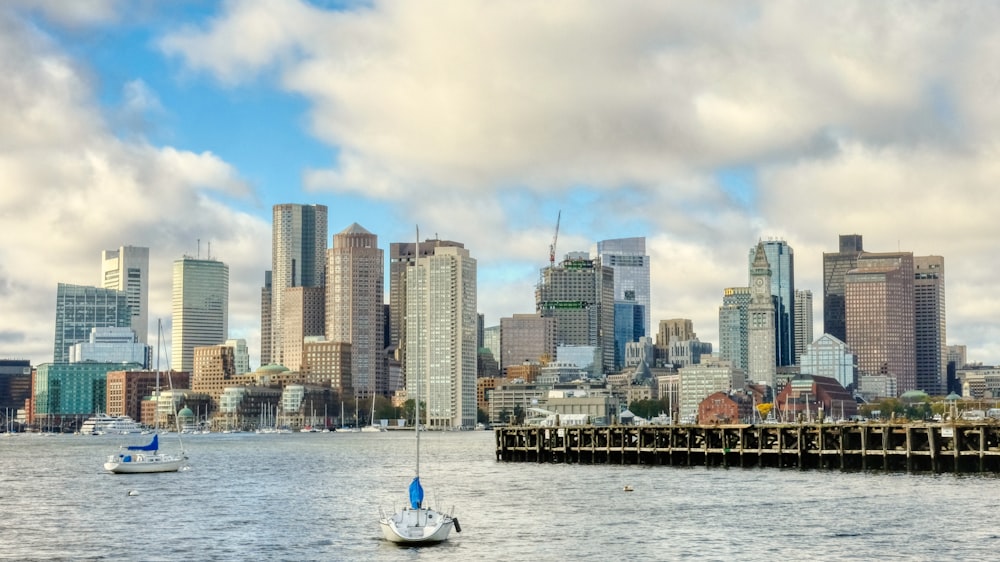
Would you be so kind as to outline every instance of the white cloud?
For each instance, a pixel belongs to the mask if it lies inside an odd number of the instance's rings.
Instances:
[[[58,50],[46,37],[5,13],[0,13],[0,59],[10,62],[0,79],[6,102],[0,107],[0,186],[0,214],[7,240],[0,248],[0,309],[5,323],[0,341],[18,342],[10,348],[38,362],[51,359],[56,283],[92,285],[99,283],[100,251],[128,244],[151,247],[150,318],[170,318],[171,262],[185,253],[196,253],[197,238],[213,244],[213,252],[230,264],[232,278],[260,283],[267,259],[256,250],[269,243],[269,224],[214,202],[206,194],[216,191],[228,197],[246,197],[249,189],[230,165],[210,153],[197,154],[173,148],[125,141],[112,135],[98,107],[84,67]],[[240,282],[231,293],[231,315],[246,325],[258,313],[259,295]],[[157,97],[144,85],[131,100],[142,98],[147,109]]]

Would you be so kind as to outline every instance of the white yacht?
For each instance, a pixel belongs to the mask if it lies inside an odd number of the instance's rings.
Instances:
[[[128,416],[112,416],[105,414],[97,414],[83,422],[80,429],[80,433],[84,435],[97,435],[110,434],[115,435],[137,433],[141,433],[143,429],[141,425]]]

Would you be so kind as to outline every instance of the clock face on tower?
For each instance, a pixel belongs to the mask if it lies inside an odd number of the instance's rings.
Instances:
[[[755,290],[758,294],[759,293],[763,292],[764,280],[763,278],[759,277],[757,277],[754,281]]]

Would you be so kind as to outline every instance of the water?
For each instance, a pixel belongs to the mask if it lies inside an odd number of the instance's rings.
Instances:
[[[996,476],[858,472],[497,463],[492,432],[422,433],[421,479],[432,506],[447,510],[453,506],[464,531],[439,546],[420,548],[400,547],[383,541],[377,521],[379,509],[397,509],[403,504],[412,473],[413,433],[374,434],[214,434],[185,437],[192,470],[170,474],[116,475],[105,473],[100,464],[120,441],[113,437],[23,435],[0,438],[0,560],[674,560],[869,560],[995,559],[1000,545],[1000,530],[996,526],[1000,481]],[[164,448],[174,445],[175,436],[164,436]]]

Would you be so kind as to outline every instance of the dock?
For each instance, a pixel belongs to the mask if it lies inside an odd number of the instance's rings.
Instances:
[[[747,468],[760,467],[816,469],[869,470],[945,473],[1000,473],[1000,425],[985,423],[952,423],[942,424],[865,422],[861,423],[809,423],[742,425],[691,425],[508,427],[495,429],[497,461],[509,462],[734,467]]]

